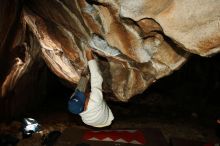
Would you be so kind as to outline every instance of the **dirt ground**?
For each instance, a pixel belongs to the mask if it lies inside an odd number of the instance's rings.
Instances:
[[[215,134],[215,123],[214,119],[204,120],[204,116],[200,116],[199,114],[195,112],[177,109],[176,106],[172,106],[172,102],[165,102],[164,99],[166,98],[159,97],[160,95],[153,93],[150,94],[152,95],[148,95],[147,100],[144,101],[138,98],[128,103],[107,102],[114,113],[115,119],[113,123],[110,127],[107,127],[107,129],[139,128],[159,128],[165,137],[168,143],[171,137],[202,141],[209,141],[213,142],[219,141]],[[35,119],[41,124],[42,128],[42,135],[46,135],[51,131],[57,130],[62,132],[65,129],[71,127],[76,127],[84,129],[88,128],[92,128],[85,125],[81,121],[79,116],[72,115],[66,110],[64,105],[60,104],[55,104],[49,108],[45,102],[45,106],[42,106],[40,111],[30,112],[24,117],[30,117]],[[0,133],[11,134],[21,139],[21,133],[20,131],[22,118],[18,118],[13,120],[9,122],[4,122],[0,123]],[[64,101],[57,99],[57,103]],[[163,103],[162,105],[159,103]]]

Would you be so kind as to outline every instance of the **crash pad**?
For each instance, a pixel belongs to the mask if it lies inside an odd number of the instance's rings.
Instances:
[[[168,146],[168,145],[160,130],[158,129],[150,129],[152,128],[144,129],[117,129],[99,130],[83,129],[73,128],[69,128],[65,130],[64,130],[61,136],[58,140],[55,146],[103,146],[117,146],[115,145],[122,146]]]

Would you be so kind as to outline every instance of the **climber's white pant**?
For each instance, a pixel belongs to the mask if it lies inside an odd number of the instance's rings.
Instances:
[[[85,124],[96,127],[102,127],[109,126],[114,118],[112,113],[111,110],[106,103],[103,98],[102,89],[102,85],[103,79],[102,77],[98,66],[96,60],[90,60],[88,63],[90,71],[91,77],[91,91],[89,100],[87,108],[87,110],[80,113],[82,120]]]

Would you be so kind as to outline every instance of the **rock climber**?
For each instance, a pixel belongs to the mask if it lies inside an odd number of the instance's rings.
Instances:
[[[103,99],[102,86],[103,79],[96,60],[95,61],[94,56],[91,49],[87,49],[86,52],[86,57],[88,61],[88,65],[90,73],[90,79],[91,91],[90,91],[85,88],[87,83],[86,82],[86,77],[81,77],[79,84],[78,84],[74,93],[71,97],[68,103],[68,108],[71,113],[80,115],[83,122],[88,125],[95,127],[105,127],[111,125],[112,121],[113,121],[114,117],[111,110]]]

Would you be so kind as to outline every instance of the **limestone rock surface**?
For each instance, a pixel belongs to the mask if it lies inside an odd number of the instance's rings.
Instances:
[[[192,1],[188,0],[138,0],[136,1],[128,0],[126,1],[120,1],[118,4],[118,9],[120,9],[120,15],[123,17],[127,17],[135,21],[139,21],[146,18],[151,18],[161,25],[163,30],[164,34],[171,38],[189,52],[197,54],[203,56],[207,56],[212,55],[220,51],[220,17],[219,15],[220,11],[219,7],[220,5],[220,1],[216,0],[212,0],[208,1],[204,0],[196,0]]]
[[[1,5],[0,26],[1,33],[0,38],[1,43],[0,48],[0,54],[1,58],[0,67],[1,68],[0,89],[1,97],[9,96],[11,92],[17,89],[18,84],[26,84],[28,74],[34,67],[36,76],[39,77],[42,67],[44,66],[37,64],[43,60],[53,73],[73,86],[79,81],[82,72],[87,66],[87,61],[85,55],[85,49],[92,47],[103,74],[104,81],[103,86],[104,90],[103,92],[107,94],[106,98],[110,98],[114,100],[127,101],[132,97],[145,91],[152,83],[161,78],[170,74],[181,67],[187,60],[191,53],[193,53],[203,56],[209,56],[219,52],[220,36],[220,27],[219,23],[220,17],[220,1],[216,0],[197,0],[193,1],[187,0],[103,0],[44,0],[10,1],[4,0],[3,5]],[[11,5],[14,8],[8,9]],[[11,17],[6,17],[7,13]]]

